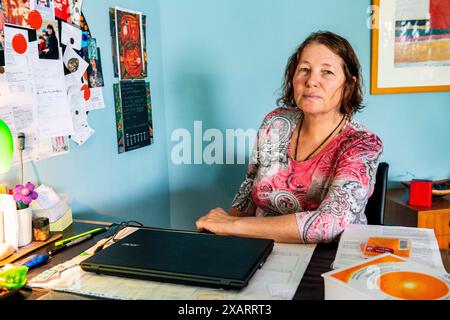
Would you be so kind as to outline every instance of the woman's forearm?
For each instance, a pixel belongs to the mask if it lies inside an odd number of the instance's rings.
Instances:
[[[285,243],[300,243],[301,241],[298,228],[295,214],[289,214],[287,215],[272,217],[241,217],[234,220],[228,231],[230,235],[272,239],[276,242]]]

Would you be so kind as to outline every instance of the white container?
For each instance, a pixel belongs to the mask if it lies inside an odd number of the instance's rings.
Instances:
[[[28,208],[17,210],[18,222],[18,246],[21,247],[25,246],[31,243],[32,241],[32,221],[33,213],[31,207],[28,207]]]

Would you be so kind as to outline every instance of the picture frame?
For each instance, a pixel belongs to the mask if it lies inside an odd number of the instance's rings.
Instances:
[[[450,91],[450,27],[448,17],[450,13],[450,2],[441,0],[372,0],[371,34],[372,38],[371,59],[371,94],[390,94]]]

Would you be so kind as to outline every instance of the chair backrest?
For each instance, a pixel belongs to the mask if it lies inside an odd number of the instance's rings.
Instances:
[[[378,167],[376,175],[376,180],[374,188],[374,192],[368,200],[365,211],[365,214],[370,225],[384,225],[384,214],[385,208],[387,187],[388,177],[388,172],[389,166],[386,162],[381,162]]]

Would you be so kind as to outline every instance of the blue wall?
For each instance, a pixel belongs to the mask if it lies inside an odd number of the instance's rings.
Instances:
[[[107,108],[90,112],[88,118],[89,125],[95,129],[95,134],[81,147],[72,142],[70,154],[25,165],[25,180],[46,184],[59,192],[69,194],[72,200],[70,204],[76,218],[98,219],[104,221],[119,221],[133,219],[149,225],[169,226],[170,220],[168,172],[166,150],[166,120],[164,110],[160,35],[159,4],[157,0],[145,1],[145,5],[139,0],[119,1],[85,1],[83,11],[92,34],[97,40],[97,44],[100,48],[105,84],[103,92]],[[141,11],[148,16],[147,40],[150,59],[149,63],[150,75],[148,79],[151,84],[155,142],[152,146],[118,155],[113,93],[112,85],[118,81],[113,76],[108,8],[117,6]],[[15,184],[20,176],[17,170],[12,170],[6,179]]]
[[[82,147],[73,145],[69,155],[43,161],[25,168],[26,178],[53,186],[57,191],[69,193],[73,199],[71,204],[77,217],[107,220],[135,219],[148,224],[192,229],[197,218],[217,206],[228,207],[245,174],[246,165],[175,165],[171,160],[170,153],[177,142],[170,139],[174,129],[184,128],[193,133],[194,121],[202,120],[203,131],[217,127],[224,135],[226,129],[257,129],[264,116],[275,107],[275,101],[278,96],[286,61],[298,44],[311,32],[319,30],[331,30],[347,38],[353,45],[361,61],[367,89],[365,100],[367,107],[358,117],[367,127],[380,135],[385,145],[383,160],[390,163],[390,186],[396,186],[398,181],[410,179],[405,173],[410,172],[421,178],[441,179],[450,177],[450,93],[435,93],[373,96],[369,95],[370,77],[370,31],[366,25],[370,0],[318,0],[314,1],[294,0],[188,0],[163,0],[139,1],[85,1],[83,10],[92,32],[101,48],[103,67],[106,82],[104,92],[107,109],[91,112],[88,120],[97,133]],[[155,145],[118,156],[116,149],[116,138],[112,86],[117,80],[113,78],[109,32],[108,7],[117,6],[143,11],[148,17],[148,42],[155,136]],[[17,171],[13,171],[7,176],[11,181],[18,177]]]
[[[299,43],[311,32],[319,30],[331,30],[347,38],[353,45],[361,61],[367,92],[365,99],[367,107],[357,118],[364,122],[368,128],[379,134],[385,145],[383,160],[390,163],[390,186],[396,186],[398,181],[412,179],[404,173],[410,172],[421,178],[441,179],[450,177],[450,92],[442,93],[370,96],[370,30],[366,27],[367,9],[372,1],[334,0],[303,1],[299,0],[248,0],[244,1],[226,0],[165,0],[160,2],[164,84],[164,98],[167,120],[168,153],[178,143],[170,141],[171,132],[177,128],[186,128],[193,132],[193,121],[203,120],[203,129],[218,128],[224,133],[227,128],[257,129],[265,114],[274,108],[287,59]],[[175,165],[169,161],[169,178],[172,226],[193,228],[195,219],[217,205],[227,208],[244,176],[245,165]]]

